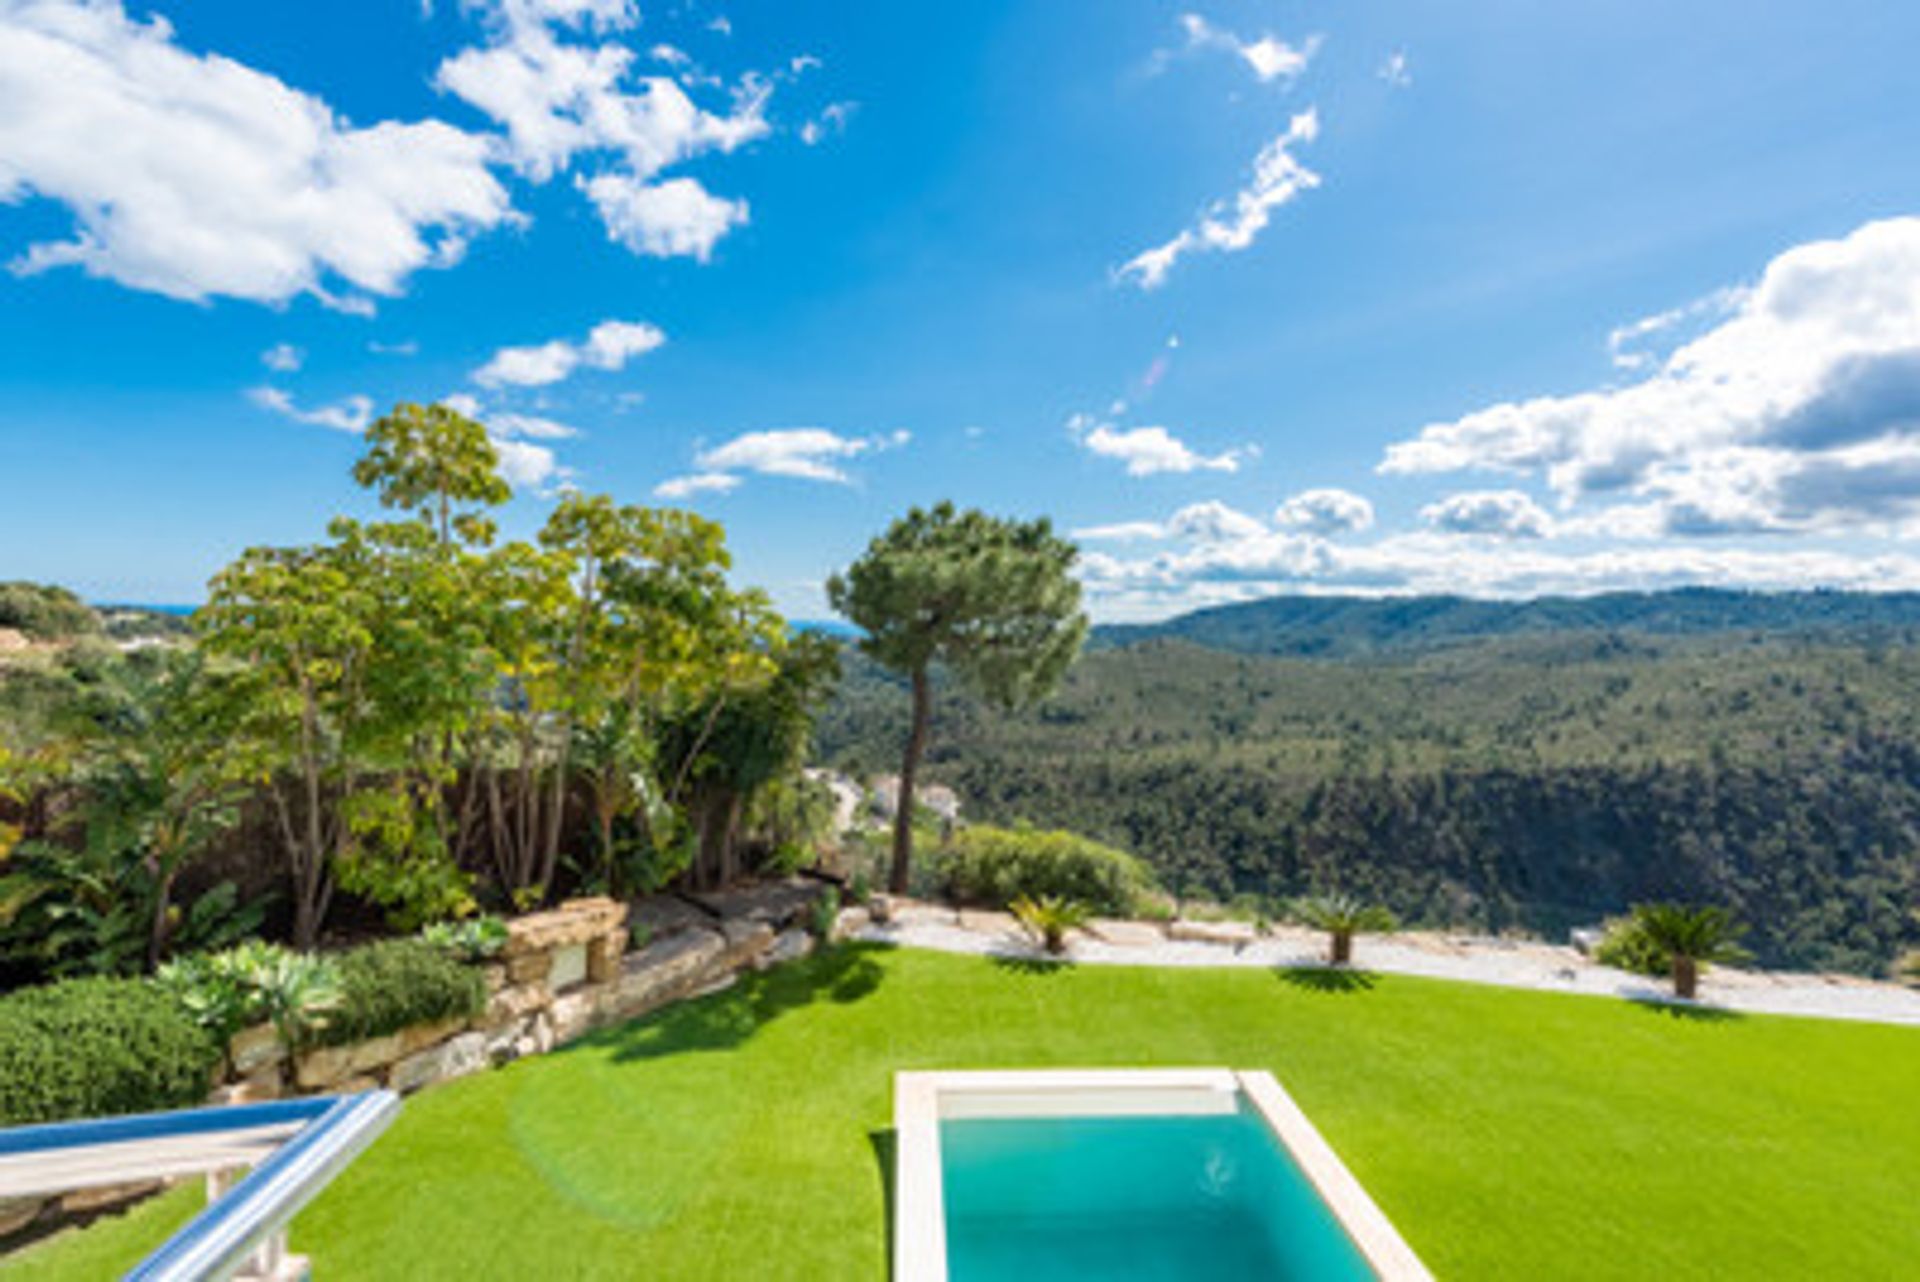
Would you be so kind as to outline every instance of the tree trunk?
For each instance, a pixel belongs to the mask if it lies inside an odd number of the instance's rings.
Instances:
[[[930,718],[930,695],[927,671],[923,665],[912,673],[912,720],[900,774],[894,826],[892,860],[889,881],[890,893],[905,895],[909,888],[917,772],[925,746]]]
[[[176,873],[160,871],[165,861],[157,861],[153,871],[156,885],[154,908],[149,927],[146,967],[148,974],[155,972],[164,958],[171,927],[169,916],[172,889]]]
[[[1672,973],[1675,995],[1680,998],[1690,1000],[1694,999],[1697,993],[1698,973],[1698,963],[1694,958],[1676,954],[1672,961]]]
[[[1353,938],[1352,932],[1336,930],[1330,933],[1330,962],[1334,965],[1345,965],[1351,962]]]

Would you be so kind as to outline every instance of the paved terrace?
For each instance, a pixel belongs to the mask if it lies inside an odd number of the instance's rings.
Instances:
[[[1665,987],[1645,977],[1597,965],[1569,946],[1429,932],[1408,932],[1387,936],[1361,936],[1355,941],[1354,969],[1642,1001],[1674,1001]],[[1074,962],[1117,965],[1289,967],[1321,965],[1325,955],[1325,935],[1299,928],[1279,927],[1261,936],[1247,923],[1178,921],[1163,927],[1153,923],[1101,920],[1073,939],[1067,957]],[[1847,976],[1714,967],[1701,981],[1701,1005],[1736,1011],[1920,1026],[1920,990]],[[887,924],[867,923],[852,931],[858,938],[950,952],[1030,958],[1043,957],[1010,915],[918,902],[896,902]]]

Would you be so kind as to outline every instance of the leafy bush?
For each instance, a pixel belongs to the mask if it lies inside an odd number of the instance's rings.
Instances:
[[[1003,905],[1022,897],[1037,899],[1048,896],[1076,901],[1095,913],[1121,915],[1129,913],[1150,883],[1144,865],[1133,856],[1070,832],[978,826],[961,831],[943,855],[939,867],[949,894],[962,901]]]
[[[31,637],[43,639],[56,639],[98,632],[101,624],[96,613],[69,590],[57,586],[11,581],[0,583],[0,627],[16,629]]]
[[[199,1027],[159,988],[146,980],[89,978],[18,991],[0,999],[0,1124],[9,1125],[177,1108],[204,1102],[220,1052],[215,1040]]]
[[[1647,935],[1640,922],[1635,916],[1609,919],[1605,924],[1603,938],[1594,951],[1594,959],[1600,964],[1635,974],[1665,979],[1671,974],[1671,956]]]
[[[480,973],[420,938],[384,940],[341,955],[336,963],[340,982],[340,1001],[326,1022],[306,1039],[310,1045],[336,1045],[384,1035],[415,1024],[474,1016],[485,1006],[485,985]]]
[[[258,941],[252,941],[221,953],[192,956],[162,967],[157,978],[193,1020],[223,1044],[242,1028],[262,1020],[272,1022],[284,1043],[291,1045],[317,1030],[341,1001],[339,970],[330,960]]]
[[[1067,932],[1083,927],[1092,915],[1086,906],[1057,896],[1042,896],[1037,899],[1023,895],[1009,905],[1010,910],[1023,927],[1051,954],[1065,953]]]
[[[470,962],[486,960],[500,954],[508,941],[508,932],[505,922],[497,916],[486,915],[463,920],[435,922],[423,928],[421,935],[424,940],[459,960]]]
[[[809,909],[809,931],[817,942],[826,943],[831,939],[842,908],[841,894],[838,888],[829,886],[820,897],[814,900]]]

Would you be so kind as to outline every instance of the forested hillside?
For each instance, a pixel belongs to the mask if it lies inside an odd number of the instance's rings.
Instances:
[[[1059,695],[1029,715],[993,715],[948,687],[940,690],[929,774],[960,789],[976,817],[1071,826],[1145,855],[1172,889],[1211,896],[1280,896],[1333,885],[1376,896],[1418,922],[1558,931],[1656,895],[1728,902],[1751,928],[1747,943],[1765,963],[1877,971],[1914,938],[1920,852],[1920,653],[1897,630],[1898,601],[1838,594],[1763,599],[1688,592],[1633,599],[1643,618],[1668,620],[1660,629],[1594,631],[1535,622],[1502,635],[1419,645],[1369,643],[1370,660],[1274,657],[1287,630],[1235,623],[1245,654],[1164,638],[1117,645],[1114,631],[1074,669]],[[892,769],[907,699],[886,675],[855,661],[820,730],[823,753],[857,772]],[[1708,600],[1732,603],[1738,630],[1706,629]],[[1400,602],[1402,619],[1442,617],[1461,603]],[[1204,633],[1215,624],[1202,615],[1160,630]],[[1777,615],[1794,623],[1760,629],[1750,621]]]

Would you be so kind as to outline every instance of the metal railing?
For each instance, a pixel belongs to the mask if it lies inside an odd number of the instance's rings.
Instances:
[[[284,1237],[288,1222],[393,1121],[401,1105],[392,1091],[378,1090],[355,1094],[0,1129],[0,1196],[25,1196],[196,1173],[209,1175],[211,1202],[204,1210],[125,1277],[138,1282],[202,1282],[231,1278],[245,1268],[255,1277],[304,1276],[285,1254]],[[230,1174],[251,1164],[252,1171],[227,1187]]]

